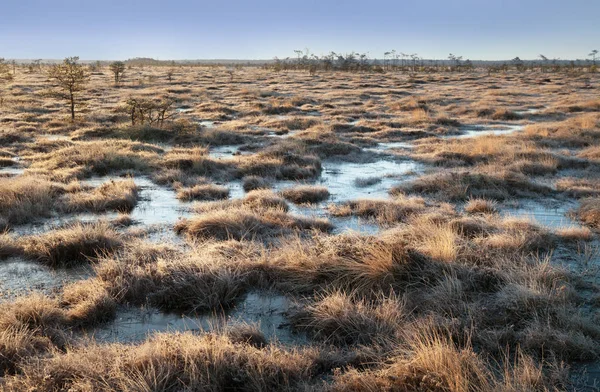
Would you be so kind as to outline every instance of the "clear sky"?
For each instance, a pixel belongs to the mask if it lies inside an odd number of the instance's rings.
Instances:
[[[294,49],[307,49],[319,55],[334,51],[344,53],[356,51],[380,58],[384,52],[394,49],[399,52],[416,53],[425,58],[446,58],[450,52],[471,59],[510,59],[518,56],[524,59],[534,59],[541,53],[550,58],[572,59],[585,58],[592,49],[600,49],[600,0],[318,0],[209,0],[0,0],[0,57],[25,59],[40,58],[49,59],[77,55],[86,60],[125,59],[135,57],[152,57],[162,59],[265,59],[294,56]]]

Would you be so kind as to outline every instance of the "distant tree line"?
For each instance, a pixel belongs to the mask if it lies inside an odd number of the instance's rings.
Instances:
[[[266,63],[263,67],[274,71],[301,70],[313,73],[324,71],[373,72],[384,72],[388,71],[413,73],[444,72],[468,72],[477,69],[485,69],[488,73],[503,72],[514,70],[523,72],[530,71],[555,72],[587,71],[598,72],[596,61],[599,56],[597,49],[591,52],[588,60],[570,60],[550,59],[543,55],[539,56],[540,60],[521,60],[518,56],[509,61],[472,61],[461,56],[450,53],[447,59],[441,60],[425,60],[416,53],[408,54],[393,50],[384,53],[382,59],[370,59],[367,54],[354,52],[343,54],[332,52],[326,55],[318,56],[307,51],[295,50],[296,56],[283,59],[275,58],[272,62]]]

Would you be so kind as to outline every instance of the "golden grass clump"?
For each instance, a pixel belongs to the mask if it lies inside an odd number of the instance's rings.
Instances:
[[[133,179],[128,179],[124,180],[111,180],[90,191],[84,191],[66,194],[65,206],[64,209],[68,212],[79,212],[84,211],[101,212],[110,211],[129,212],[133,210],[137,204],[138,198],[138,188]]]
[[[600,228],[600,198],[588,198],[581,201],[580,206],[577,208],[576,213],[579,220],[588,225],[594,228]]]
[[[12,178],[0,178],[0,223],[3,221],[5,225],[11,225],[25,223],[35,218],[47,216],[52,212],[56,198],[62,193],[61,187],[43,178],[32,176],[19,176]]]
[[[44,362],[33,362],[26,366],[24,374],[12,377],[5,382],[8,391],[26,390],[34,387],[45,391],[56,390],[118,390],[129,391],[138,390],[175,391],[187,389],[192,390],[220,390],[230,388],[252,391],[277,390],[288,390],[301,385],[303,381],[310,379],[316,366],[316,355],[312,349],[288,350],[271,346],[261,349],[242,343],[235,343],[225,335],[211,333],[199,336],[190,333],[178,334],[167,333],[158,335],[138,346],[130,346],[118,344],[100,345],[92,344],[84,348],[76,348],[64,353],[56,352]]]
[[[270,209],[251,211],[236,206],[228,209],[216,210],[191,219],[179,222],[175,227],[176,232],[187,234],[190,238],[201,239],[211,239],[224,240],[233,239],[238,240],[247,239],[251,240],[256,239],[263,240],[291,233],[295,230],[315,230],[326,232],[332,230],[332,225],[325,219],[289,215],[285,211]]]
[[[427,207],[424,199],[417,197],[407,197],[400,195],[392,200],[375,200],[363,199],[345,202],[338,205],[330,205],[329,208],[330,213],[335,216],[348,216],[353,215],[368,219],[372,219],[382,224],[390,224],[404,221],[411,216],[423,212]]]
[[[54,230],[38,236],[34,235],[20,238],[18,242],[22,246],[24,256],[55,268],[68,267],[73,267],[89,261],[102,254],[111,252],[122,246],[123,242],[118,233],[106,223],[101,222],[93,224],[76,224],[63,228]]]
[[[289,188],[281,190],[281,195],[286,199],[296,204],[309,203],[317,203],[325,200],[329,198],[330,194],[326,187],[321,186],[307,185],[300,185]]]
[[[107,140],[79,142],[71,146],[32,156],[31,169],[42,173],[46,173],[56,180],[66,180],[76,178],[85,178],[94,175],[102,176],[112,174],[117,174],[131,171],[143,173],[148,171],[153,162],[158,158],[158,154],[163,151],[158,147],[143,143],[118,140],[111,141]]]
[[[407,313],[401,299],[394,297],[382,299],[374,303],[366,299],[353,300],[352,295],[342,291],[334,291],[320,294],[311,305],[307,306],[292,317],[295,327],[306,331],[311,334],[314,338],[338,345],[392,346],[400,341],[400,333],[407,320]]]
[[[96,325],[100,323],[112,320],[116,313],[116,301],[109,293],[103,283],[97,279],[74,282],[63,288],[62,299],[62,304],[66,309],[66,316],[73,325],[82,326]]]
[[[469,200],[465,206],[465,211],[472,214],[479,214],[477,213],[486,214],[493,214],[498,212],[497,202],[492,200],[488,200],[483,198],[474,198]]]
[[[227,199],[229,196],[229,188],[222,186],[214,184],[200,184],[192,187],[186,188],[180,188],[177,192],[177,198],[184,201],[199,200],[209,201]]]

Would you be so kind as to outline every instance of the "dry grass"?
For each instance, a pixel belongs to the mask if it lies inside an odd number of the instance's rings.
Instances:
[[[287,390],[301,385],[304,380],[310,379],[316,368],[316,358],[310,349],[301,351],[293,350],[289,351],[271,346],[261,350],[250,345],[235,343],[224,335],[208,334],[200,337],[189,334],[161,334],[140,346],[108,345],[93,345],[63,353],[55,353],[47,361],[28,365],[23,376],[14,377],[6,381],[6,391],[26,390],[35,387],[40,390],[120,390],[124,391],[145,390],[176,391],[185,389],[194,390],[219,390],[231,388],[250,391]]]
[[[0,222],[10,225],[25,223],[37,217],[42,217],[47,216],[52,211],[54,202],[56,198],[61,193],[61,188],[42,178],[26,176],[21,176],[14,178],[0,178]]]
[[[0,304],[0,377],[16,373],[22,363],[38,355],[42,355],[58,348],[63,348],[67,337],[64,328],[67,323],[65,315],[59,308],[57,302],[39,295],[32,295],[18,299],[14,302]]]
[[[257,68],[236,68],[232,76],[222,67],[178,67],[169,81],[163,67],[132,67],[119,87],[115,88],[106,69],[93,73],[85,108],[74,125],[61,118],[65,109],[39,93],[47,86],[43,73],[17,71],[14,81],[7,84],[0,116],[0,164],[24,168],[26,174],[0,178],[0,226],[17,231],[20,223],[45,223],[44,217],[67,211],[129,210],[135,206],[135,188],[129,179],[91,189],[71,180],[110,174],[143,174],[191,199],[226,198],[224,188],[216,195],[202,185],[242,180],[247,195],[241,200],[220,200],[195,204],[197,216],[176,226],[194,241],[165,245],[135,240],[151,228],[122,229],[131,220],[125,215],[110,224],[81,225],[18,238],[17,233],[0,234],[0,258],[23,254],[53,266],[70,266],[93,260],[94,277],[59,287],[47,295],[25,296],[0,304],[0,390],[125,390],[179,390],[497,391],[582,389],[568,384],[564,368],[556,364],[598,359],[600,332],[596,324],[599,288],[581,270],[590,266],[573,263],[568,271],[557,264],[592,256],[596,233],[587,229],[566,228],[550,231],[523,220],[502,217],[503,200],[552,196],[560,201],[585,196],[577,216],[594,227],[594,199],[598,194],[598,101],[594,90],[580,87],[597,81],[595,74],[550,74],[459,72],[403,74],[335,73],[274,72]],[[368,163],[383,157],[365,148],[386,142],[415,141],[414,147],[380,152],[432,165],[422,177],[396,188],[390,200],[356,200],[330,207],[329,214],[370,218],[386,227],[376,235],[329,234],[329,222],[290,215],[285,197],[269,190],[280,180],[314,181],[321,173],[321,159]],[[285,295],[296,302],[279,327],[306,331],[309,347],[290,349],[261,333],[257,325],[234,325],[199,336],[173,333],[158,335],[132,345],[104,344],[81,337],[114,318],[117,306],[150,306],[166,311],[221,314],[241,301],[248,292],[264,290]],[[127,116],[115,110],[131,95],[151,97],[173,93],[183,109],[161,129],[129,126]],[[456,140],[434,137],[459,133],[458,126],[498,129],[507,125],[525,125],[525,132]],[[209,156],[209,146],[244,144],[236,157],[219,159]],[[288,192],[292,202],[317,201],[310,192]],[[374,186],[381,178],[357,178],[355,186]],[[214,121],[214,128],[196,125],[203,120]],[[519,113],[529,108],[541,109],[536,113]]]
[[[308,331],[314,338],[338,345],[394,346],[401,340],[398,335],[406,321],[408,312],[404,308],[402,300],[394,297],[384,298],[375,304],[365,299],[353,300],[349,294],[340,291],[322,293],[315,301],[293,317],[295,327]]]
[[[177,199],[185,201],[197,200],[210,201],[226,199],[229,197],[229,190],[227,187],[214,184],[202,184],[187,188],[182,188],[178,190],[177,195]]]
[[[488,200],[481,198],[475,198],[469,200],[465,206],[465,211],[472,214],[476,214],[480,213],[485,214],[493,214],[498,212],[497,202],[492,200]]]
[[[248,176],[243,178],[243,188],[245,192],[249,192],[255,190],[263,189],[267,189],[271,188],[270,182],[262,177],[256,176]]]
[[[480,173],[466,172],[445,172],[426,175],[406,184],[393,188],[390,192],[394,194],[401,194],[402,192],[417,193],[433,196],[443,200],[462,201],[474,198],[484,198],[492,200],[503,200],[516,197],[533,197],[553,192],[550,188],[534,183],[527,176],[509,171],[494,171]]]
[[[330,205],[329,208],[330,213],[335,216],[348,216],[353,215],[369,219],[373,219],[382,224],[390,224],[404,221],[411,216],[425,211],[427,206],[424,199],[417,197],[406,197],[400,196],[392,200],[358,200],[346,202],[338,205]]]
[[[329,198],[330,194],[326,187],[321,186],[307,185],[300,185],[289,188],[281,190],[281,195],[286,199],[292,202],[297,204],[308,203],[317,203],[325,200]]]
[[[67,307],[66,315],[72,324],[79,326],[95,325],[113,319],[116,313],[116,304],[115,299],[111,297],[103,283],[97,280],[83,281],[70,284],[63,289],[62,298],[63,306]]]
[[[80,142],[75,145],[66,147],[46,153],[42,153],[31,157],[32,162],[31,169],[40,172],[45,173],[57,180],[63,180],[75,178],[85,178],[94,175],[102,176],[112,174],[117,174],[132,171],[142,173],[146,172],[162,150],[158,147],[151,145],[136,142],[116,141],[94,141],[92,142]]]
[[[580,205],[576,211],[577,216],[579,220],[588,225],[595,228],[600,228],[600,199],[596,198],[589,198],[581,201]]]
[[[98,223],[96,224],[75,224],[69,227],[59,229],[37,236],[23,237],[18,241],[22,248],[25,256],[55,268],[62,267],[73,267],[89,261],[103,253],[113,251],[121,246],[123,242],[119,235],[107,223]]]
[[[180,222],[175,227],[176,232],[187,234],[190,238],[203,239],[210,238],[220,240],[236,239],[234,240],[251,239],[265,240],[270,238],[292,233],[293,230],[315,230],[326,232],[332,230],[332,225],[325,219],[296,216],[290,215],[283,211],[270,209],[262,211],[250,211],[246,209],[233,207],[228,209],[218,210],[206,213],[201,216]]]
[[[18,255],[21,253],[21,249],[18,245],[16,240],[7,233],[0,233],[0,260],[10,257]]]
[[[138,198],[138,188],[133,179],[116,181],[111,180],[88,192],[83,191],[66,195],[65,205],[64,209],[68,212],[79,212],[84,211],[99,212],[110,211],[129,212],[133,210],[137,204]]]

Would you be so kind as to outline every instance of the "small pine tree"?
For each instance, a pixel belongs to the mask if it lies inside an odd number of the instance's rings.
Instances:
[[[120,61],[116,61],[112,63],[111,63],[109,67],[112,73],[113,71],[115,84],[117,84],[121,81],[126,68],[126,66],[124,62]]]
[[[85,68],[78,62],[80,57],[70,57],[65,59],[62,63],[51,66],[48,72],[49,80],[55,84],[55,89],[50,92],[54,96],[65,100],[70,104],[71,120],[74,121],[75,117],[75,108],[79,94],[86,89],[86,85],[89,79],[89,75]]]

